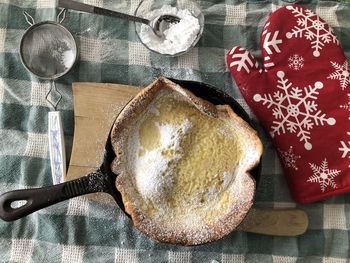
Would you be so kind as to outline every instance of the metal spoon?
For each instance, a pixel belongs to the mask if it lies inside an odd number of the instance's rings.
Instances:
[[[180,22],[180,18],[176,16],[167,14],[159,16],[151,20],[126,14],[98,7],[69,0],[58,0],[58,6],[63,8],[89,13],[110,16],[115,17],[132,21],[145,24],[151,27],[153,31],[157,36],[162,37],[164,30],[159,29],[162,22],[166,22],[167,24],[176,23]]]

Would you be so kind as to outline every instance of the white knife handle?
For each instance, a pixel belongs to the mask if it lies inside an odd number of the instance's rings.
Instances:
[[[66,159],[65,148],[64,137],[61,118],[60,111],[48,112],[48,126],[49,148],[50,158],[52,178],[54,184],[58,184],[63,182],[66,175]]]

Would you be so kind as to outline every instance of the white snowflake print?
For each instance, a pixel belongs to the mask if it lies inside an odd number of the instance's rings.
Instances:
[[[347,94],[348,100],[347,104],[341,105],[340,104],[340,108],[347,110],[349,113],[349,117],[348,118],[350,121],[350,93]]]
[[[339,42],[331,27],[324,22],[320,20],[318,16],[310,10],[295,6],[290,5],[285,7],[293,12],[292,13],[297,20],[297,25],[293,28],[291,32],[286,33],[286,37],[290,39],[293,37],[298,38],[304,37],[311,42],[311,47],[314,51],[313,52],[314,57],[320,57],[320,52],[325,45],[331,43],[335,43],[339,46]]]
[[[342,65],[339,64],[335,62],[331,62],[332,65],[335,70],[335,71],[328,76],[327,79],[335,79],[340,81],[340,86],[342,89],[343,91],[349,85],[350,81],[350,69],[346,60]]]
[[[307,182],[312,182],[321,184],[320,185],[321,191],[324,192],[328,186],[332,187],[333,189],[337,188],[337,186],[334,180],[335,177],[338,176],[341,171],[339,170],[333,169],[329,169],[327,160],[326,158],[321,162],[323,163],[319,166],[313,163],[309,163],[311,169],[313,173],[313,175],[308,178]]]
[[[255,94],[253,98],[255,102],[260,102],[268,108],[272,108],[272,113],[275,118],[272,125],[270,133],[271,137],[273,137],[282,133],[286,133],[286,129],[291,134],[296,133],[296,135],[304,144],[305,149],[310,150],[312,149],[312,144],[310,143],[311,135],[310,129],[311,131],[314,126],[324,126],[325,124],[334,125],[336,122],[334,118],[327,118],[326,115],[316,108],[318,107],[316,102],[319,92],[317,91],[323,88],[323,83],[318,81],[312,86],[310,85],[301,89],[297,87],[293,87],[289,80],[285,78],[285,73],[282,71],[277,71],[277,77],[279,78],[277,86],[278,90],[272,94]]]
[[[235,45],[229,53],[230,54],[232,59],[235,59],[235,61],[232,61],[229,66],[232,67],[237,66],[237,71],[239,72],[243,68],[248,74],[250,73],[250,69],[254,68],[259,70],[260,74],[262,71],[262,69],[259,69],[259,66],[258,62],[253,59],[252,55],[248,51],[241,47]]]
[[[350,141],[340,141],[340,145],[342,145],[338,148],[339,150],[342,154],[341,158],[349,158],[350,160]],[[347,110],[349,112],[348,119],[349,121],[350,119],[350,93],[347,94],[348,100],[347,104],[341,105],[340,104],[340,108]],[[349,137],[350,136],[350,132],[349,131],[346,133]],[[350,169],[350,164],[348,166]]]
[[[339,150],[342,154],[341,158],[346,158],[350,159],[350,141],[344,142],[346,141],[340,141],[341,147],[337,149],[339,149]],[[348,135],[350,135],[349,132]],[[349,168],[350,166],[350,165],[348,166]]]
[[[279,150],[280,155],[285,166],[289,168],[294,168],[292,169],[298,170],[297,166],[296,165],[297,160],[301,158],[301,156],[297,155],[293,152],[293,146],[289,146],[291,147],[287,150],[289,151],[283,151],[279,149],[278,152]]]
[[[269,30],[270,22],[268,22],[264,27],[264,29],[262,33],[263,39],[263,48],[266,53],[264,57],[264,68],[267,69],[274,66],[275,65],[270,56],[274,53],[280,53],[281,51],[279,47],[283,42],[281,37],[279,37],[279,31],[270,32]]]
[[[270,55],[274,53],[272,52],[278,53],[282,52],[281,51],[278,46],[280,44],[282,44],[282,39],[278,39],[278,37],[279,31],[275,31],[273,34],[273,36],[271,36],[271,32],[268,32],[265,37],[263,43],[263,47],[267,53],[268,54]]]
[[[297,71],[303,68],[304,66],[304,58],[296,53],[288,58],[288,64],[289,68],[294,70]]]

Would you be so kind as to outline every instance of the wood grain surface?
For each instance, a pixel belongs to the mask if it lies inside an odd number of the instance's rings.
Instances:
[[[74,113],[75,126],[74,131],[74,137],[71,157],[65,181],[72,180],[81,177],[98,168],[102,162],[105,144],[111,127],[116,117],[125,105],[139,92],[139,88],[135,87],[117,84],[85,83],[73,83]],[[87,195],[88,198],[101,202],[115,205],[115,201],[107,194],[101,193]]]

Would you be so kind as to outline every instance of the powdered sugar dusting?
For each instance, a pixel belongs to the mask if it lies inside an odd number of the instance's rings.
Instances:
[[[161,90],[146,106],[127,132],[127,150],[124,156],[127,167],[128,173],[122,176],[132,184],[133,190],[131,194],[125,198],[127,202],[133,204],[132,209],[126,210],[131,214],[136,227],[144,233],[159,241],[192,245],[199,244],[218,239],[232,231],[241,221],[252,204],[255,184],[249,176],[245,176],[245,171],[240,158],[245,155],[241,150],[241,140],[235,138],[236,126],[232,126],[232,121],[227,121],[228,125],[221,124],[227,119],[218,118],[215,114],[210,114],[211,106],[208,107],[209,114],[204,109],[208,106],[191,97],[179,87],[173,87],[172,91]],[[232,154],[231,148],[236,149]]]
[[[69,68],[74,64],[75,60],[75,55],[73,51],[71,50],[67,50],[62,53],[61,61],[65,68],[67,69]]]
[[[200,27],[199,20],[192,14],[190,10],[186,9],[178,9],[169,5],[165,5],[161,8],[152,11],[147,14],[147,18],[151,20],[165,14],[175,16],[181,19],[178,23],[170,24],[168,29],[163,31],[164,37],[161,38],[155,34],[150,26],[142,24],[139,35],[143,43],[151,49],[160,53],[165,54],[174,55],[181,52],[185,51],[190,48],[196,39],[200,31]]]
[[[190,131],[195,132],[194,127],[195,123],[191,123],[190,119],[185,119],[180,123],[175,124],[166,122],[154,122],[157,129],[160,143],[156,149],[145,149],[141,143],[140,131],[143,124],[147,121],[155,120],[163,114],[160,109],[162,105],[169,105],[160,103],[162,97],[168,97],[170,94],[164,93],[150,104],[147,110],[138,120],[128,141],[129,145],[129,152],[128,156],[130,168],[133,172],[136,189],[143,198],[142,203],[148,207],[154,207],[157,213],[153,215],[154,222],[172,229],[175,225],[182,231],[189,233],[196,229],[196,232],[190,235],[199,243],[213,235],[207,224],[202,222],[208,214],[218,210],[218,206],[225,208],[219,203],[222,203],[222,193],[228,188],[234,177],[235,172],[231,171],[213,175],[213,178],[219,178],[223,185],[212,185],[206,189],[197,189],[190,199],[184,198],[179,207],[174,207],[171,205],[172,201],[165,201],[170,199],[179,200],[179,198],[171,197],[174,190],[177,172],[174,168],[185,154],[181,146],[182,140]],[[180,87],[176,87],[178,92],[170,95],[180,103],[185,100],[187,94]],[[151,223],[147,223],[150,229],[150,233],[154,232]],[[224,125],[223,129],[229,129],[229,126]],[[195,107],[202,112],[203,108]],[[166,107],[165,112],[172,109]],[[228,137],[228,133],[221,136]],[[164,235],[171,234],[170,232],[164,233]],[[143,211],[147,214],[150,212]]]
[[[181,134],[185,134],[191,127],[191,123],[189,121],[185,121],[179,126],[167,124],[162,124],[156,123],[160,133],[160,140],[161,146],[157,149],[149,151],[145,151],[140,142],[138,129],[135,129],[130,142],[130,149],[129,151],[132,157],[131,159],[131,167],[135,174],[136,187],[141,195],[146,199],[151,199],[152,201],[156,201],[163,196],[173,183],[173,170],[168,169],[170,162],[181,158],[180,139]],[[170,156],[165,155],[163,151],[173,150],[174,154]],[[141,155],[139,154],[140,150],[145,152]],[[156,111],[151,111],[148,113],[155,112]]]

